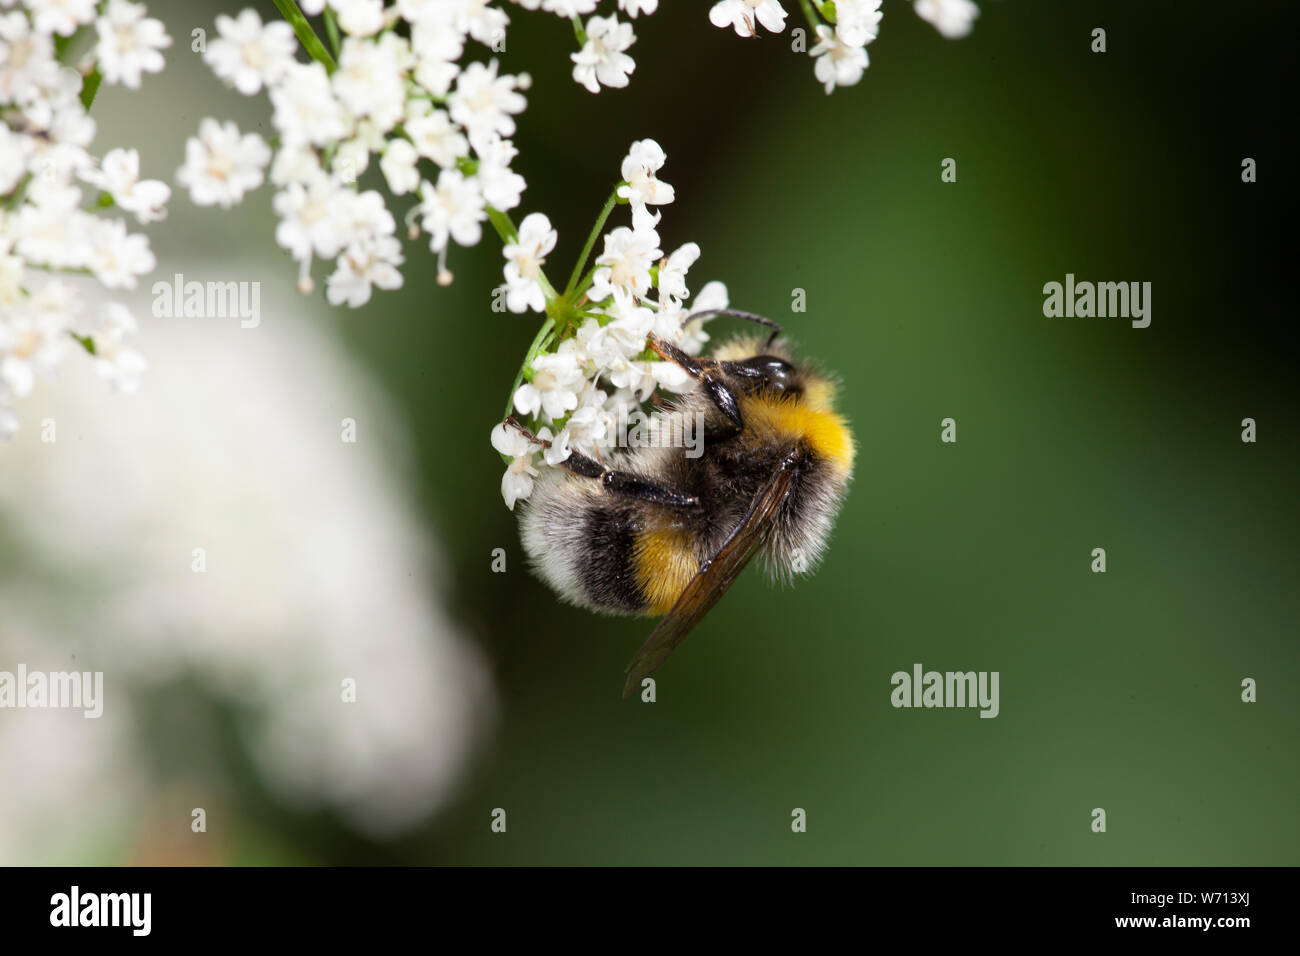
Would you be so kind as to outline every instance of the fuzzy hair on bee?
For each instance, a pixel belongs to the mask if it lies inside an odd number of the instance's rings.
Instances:
[[[778,330],[768,337],[742,336],[725,343],[709,357],[693,356],[652,335],[647,343],[663,360],[675,362],[691,376],[694,384],[658,414],[656,435],[688,435],[703,425],[702,442],[691,455],[681,441],[671,445],[654,442],[613,450],[598,461],[574,449],[560,467],[543,470],[520,517],[522,542],[534,571],[565,601],[604,614],[665,616],[629,665],[624,697],[661,664],[730,586],[753,557],[760,557],[772,579],[786,582],[815,569],[824,556],[834,522],[852,477],[855,448],[849,425],[835,409],[835,382],[809,362],[798,360]],[[771,326],[776,324],[749,314],[727,312]]]

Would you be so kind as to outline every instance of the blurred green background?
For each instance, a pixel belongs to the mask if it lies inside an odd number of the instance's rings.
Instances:
[[[862,84],[826,96],[786,36],[747,41],[708,26],[704,4],[666,2],[638,21],[631,88],[590,96],[568,78],[572,29],[555,17],[515,10],[503,67],[535,78],[516,141],[528,190],[516,216],[545,210],[562,236],[552,260],[566,274],[632,140],[652,136],[664,146],[677,198],[659,228],[667,250],[693,239],[704,250],[692,283],[724,279],[734,305],[778,318],[807,354],[835,370],[859,444],[857,476],[822,571],[794,589],[774,588],[750,571],[659,674],[657,703],[619,700],[623,667],[652,625],[567,609],[525,571],[513,518],[497,494],[501,465],[486,441],[537,322],[488,309],[502,264],[494,238],[452,255],[455,285],[440,289],[424,243],[408,243],[405,287],[355,312],[322,313],[393,394],[413,432],[424,512],[450,563],[452,611],[490,655],[501,716],[454,801],[420,831],[393,841],[367,841],[327,815],[300,816],[262,789],[235,747],[223,753],[240,833],[231,862],[458,864],[1294,864],[1300,862],[1295,429],[1291,222],[1293,153],[1283,150],[1291,20],[1286,3],[1187,4],[985,2],[971,37],[948,42],[898,0],[890,1]],[[262,105],[223,90],[182,41],[222,6],[154,2],[175,37],[168,77],[132,97],[107,89],[95,109],[106,137],[151,142],[171,170],[202,115],[229,116],[270,136]],[[179,194],[161,236],[199,255],[230,248],[281,259],[287,289],[295,267],[275,246],[266,187],[228,216],[194,208]],[[983,721],[974,710],[893,710],[889,675],[918,661],[927,669],[1000,671],[1001,716]],[[1142,331],[1119,319],[1044,318],[1041,287],[1070,271],[1080,279],[1152,282],[1153,324]],[[506,547],[510,572],[491,573],[491,550]],[[1241,183],[1240,161],[1258,160],[1259,183]],[[1107,549],[1108,573],[1090,573],[1092,548]],[[1257,419],[1259,442],[1241,443],[1241,419]],[[495,807],[508,810],[508,834],[489,832]],[[1258,703],[1240,702],[1242,678],[1258,681]],[[1090,53],[1092,28],[1106,28],[1108,52]],[[1108,833],[1090,832],[1092,808],[1106,808]],[[939,442],[944,417],[957,420],[957,444]],[[807,834],[790,832],[794,807],[808,811]],[[944,157],[957,160],[957,183],[939,181]],[[807,313],[790,313],[793,289],[807,290]]]

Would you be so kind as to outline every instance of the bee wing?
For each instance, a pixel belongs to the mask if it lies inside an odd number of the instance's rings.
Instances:
[[[628,677],[623,692],[624,699],[639,687],[641,680],[657,669],[731,586],[761,546],[774,520],[792,489],[798,465],[803,459],[802,450],[796,447],[784,456],[780,466],[758,491],[740,522],[720,548],[700,569],[627,666]]]

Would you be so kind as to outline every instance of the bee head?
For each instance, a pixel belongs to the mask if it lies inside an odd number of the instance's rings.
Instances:
[[[722,362],[720,367],[742,392],[772,398],[797,397],[803,394],[803,380],[796,367],[783,358],[769,354],[760,354],[743,360]]]

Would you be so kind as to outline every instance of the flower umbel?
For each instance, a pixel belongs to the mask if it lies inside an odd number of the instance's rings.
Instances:
[[[146,236],[130,232],[123,212],[142,225],[164,218],[171,188],[159,180],[142,178],[142,160],[136,149],[116,148],[99,157],[89,151],[97,129],[89,113],[101,81],[138,90],[145,74],[161,72],[170,40],[161,22],[148,16],[146,5],[122,0],[31,3],[0,14],[0,441],[12,437],[20,422],[13,405],[54,374],[66,356],[81,350],[91,356],[99,373],[120,391],[134,391],[147,362],[128,342],[137,329],[135,319],[124,305],[109,300],[97,313],[88,310],[78,287],[65,273],[85,274],[109,289],[132,289],[156,264]]]
[[[575,449],[594,457],[615,444],[619,422],[657,393],[686,389],[689,376],[646,347],[651,332],[689,352],[698,352],[707,339],[700,319],[691,320],[685,303],[691,296],[687,274],[701,254],[696,243],[686,243],[665,258],[658,231],[659,217],[647,212],[647,204],[668,205],[676,198],[672,186],[656,177],[667,158],[657,142],[648,139],[633,143],[620,168],[622,175],[595,226],[567,288],[562,293],[549,286],[542,269],[558,238],[546,216],[536,212],[523,219],[516,240],[505,245],[505,296],[510,311],[544,310],[547,317],[529,352],[511,394],[508,412],[526,431],[504,423],[493,428],[492,443],[508,465],[500,488],[508,508],[529,497],[542,468],[559,466]],[[726,287],[715,281],[701,289],[698,305],[701,309],[723,309],[727,307]],[[631,206],[633,226],[614,226],[602,235],[610,211],[620,203]],[[587,271],[583,271],[598,239],[603,249]]]

